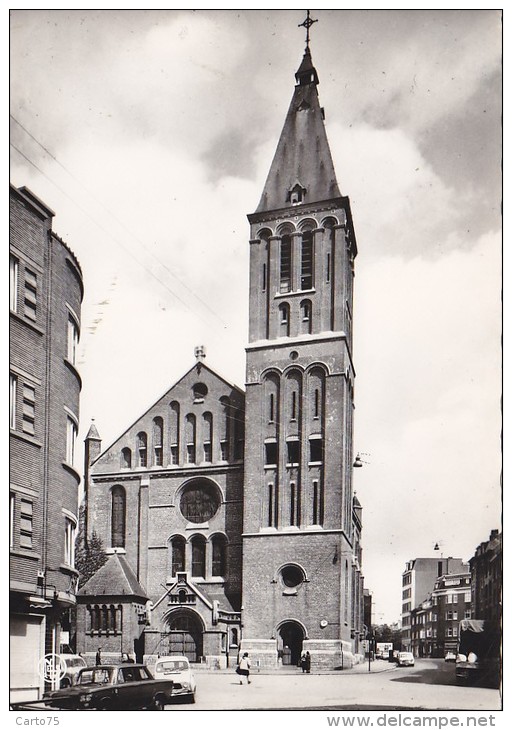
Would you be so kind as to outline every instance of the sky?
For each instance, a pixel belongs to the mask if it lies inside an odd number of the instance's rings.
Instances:
[[[354,487],[363,506],[363,574],[373,597],[374,623],[397,621],[401,610],[401,575],[407,561],[416,557],[471,557],[493,528],[501,528],[501,121],[501,19],[499,10],[312,10],[311,52],[320,80],[319,93],[341,193],[350,197],[358,248],[354,296],[355,452],[360,452],[364,468],[354,470]],[[248,215],[256,209],[287,112],[304,48],[303,10],[119,10],[12,10],[10,23],[11,183],[29,188],[55,212],[53,228],[79,257],[85,283],[78,367],[82,376],[80,444],[94,419],[106,448],[194,364],[194,346],[205,345],[207,365],[243,388],[248,320]]]

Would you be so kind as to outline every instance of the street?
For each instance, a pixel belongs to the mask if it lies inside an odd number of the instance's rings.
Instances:
[[[439,710],[480,711],[501,709],[500,690],[459,686],[455,684],[455,666],[440,659],[418,659],[414,667],[400,668],[382,661],[372,662],[370,673],[366,664],[342,672],[330,674],[302,674],[300,670],[268,674],[252,673],[250,685],[240,685],[238,676],[234,672],[196,672],[197,691],[195,704],[166,706],[167,711],[233,710],[318,710],[333,709],[370,711],[375,710]]]

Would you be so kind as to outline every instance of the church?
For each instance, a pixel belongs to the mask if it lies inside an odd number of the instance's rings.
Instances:
[[[319,78],[310,53],[308,13],[306,46],[277,148],[256,212],[250,214],[249,340],[246,349],[246,390],[227,381],[208,364],[203,346],[197,347],[189,371],[104,451],[94,422],[87,436],[85,454],[85,535],[99,537],[109,560],[81,587],[77,599],[77,648],[90,660],[100,646],[105,660],[118,661],[122,651],[150,664],[157,656],[178,653],[217,669],[233,665],[240,650],[249,652],[254,669],[297,663],[302,651],[310,651],[312,670],[349,667],[361,650],[366,631],[363,624],[362,507],[352,491],[354,395],[352,332],[354,265],[357,249],[349,199],[339,191],[318,95]]]

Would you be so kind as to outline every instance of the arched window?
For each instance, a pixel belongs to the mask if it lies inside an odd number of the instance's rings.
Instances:
[[[221,461],[228,461],[230,457],[230,451],[229,447],[231,435],[231,408],[230,399],[223,395],[220,399],[223,409],[223,416],[220,423],[220,441]]]
[[[192,577],[205,577],[206,561],[206,542],[204,536],[194,536],[191,541],[192,549]]]
[[[279,308],[280,334],[282,336],[290,336],[290,308],[288,303],[280,303]]]
[[[173,577],[179,572],[183,572],[185,569],[185,539],[180,536],[172,537],[171,546],[171,570]]]
[[[111,497],[111,547],[125,547],[126,505],[126,493],[122,486],[118,485],[112,488]]]
[[[153,438],[154,460],[154,466],[163,466],[163,419],[160,417],[155,417],[153,421]]]
[[[180,407],[178,402],[174,401],[170,403],[170,440],[171,462],[174,465],[179,464],[179,427]]]
[[[137,444],[138,462],[138,466],[143,467],[147,467],[147,434],[144,432],[140,432],[137,436]]]
[[[288,234],[284,234],[281,239],[280,264],[280,293],[286,293],[291,291],[292,256],[291,236]]]
[[[310,300],[303,300],[300,305],[301,323],[301,329],[302,333],[306,333],[310,334],[312,331],[312,304]]]
[[[185,433],[187,453],[187,463],[196,463],[196,419],[194,414],[187,414],[185,421]]]
[[[212,414],[209,412],[205,412],[203,415],[203,448],[204,454],[203,454],[205,462],[212,462]]]
[[[313,234],[310,229],[302,234],[301,271],[301,290],[313,289]]]
[[[226,573],[226,538],[222,535],[215,535],[212,539],[212,576],[224,576]]]
[[[127,447],[126,447],[122,449],[121,454],[121,468],[131,468],[132,464],[132,456],[131,449]]]

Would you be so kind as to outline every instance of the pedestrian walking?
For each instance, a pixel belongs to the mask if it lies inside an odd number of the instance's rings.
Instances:
[[[101,665],[101,647],[99,647],[96,653],[95,661],[96,665],[97,666]]]
[[[250,674],[250,667],[251,667],[247,651],[245,652],[242,657],[237,668],[237,672],[241,677],[240,681],[240,685],[243,685],[242,677],[246,677],[247,681],[247,685],[251,683],[249,678]]]
[[[311,657],[309,651],[306,651],[305,663],[306,673],[310,673],[311,667]]]

